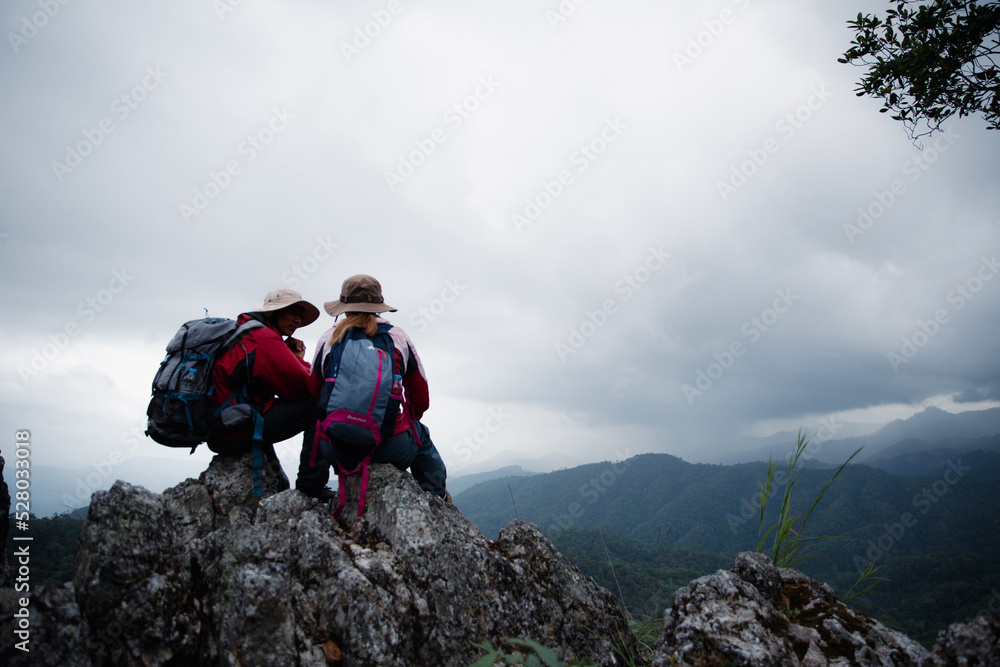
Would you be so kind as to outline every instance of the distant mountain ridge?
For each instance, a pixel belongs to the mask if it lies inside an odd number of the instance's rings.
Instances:
[[[827,467],[839,465],[858,447],[865,447],[855,460],[901,475],[929,475],[941,467],[941,456],[948,458],[948,452],[984,451],[979,469],[983,475],[996,477],[988,452],[1000,452],[1000,408],[954,414],[932,407],[905,420],[896,420],[869,434],[839,438],[839,434],[863,432],[867,425],[833,423],[828,429],[830,437],[824,440],[825,431],[820,431],[804,465],[812,467]],[[150,456],[135,456],[112,465],[106,462],[76,469],[39,465],[33,467],[32,512],[38,516],[47,516],[87,505],[92,491],[108,489],[117,478],[158,492],[187,478],[197,478],[209,462],[194,459],[167,459]],[[493,460],[500,462],[495,469],[484,469],[486,462],[465,468],[477,472],[450,478],[448,484],[454,495],[495,476],[520,476],[528,473],[527,466],[536,470],[550,470],[571,465],[565,458],[554,453],[519,465],[502,465],[514,459],[510,452]],[[739,441],[745,449],[716,456],[709,463],[729,465],[767,460],[769,455],[776,460],[783,460],[795,445],[796,433],[777,433],[765,438],[750,438]],[[298,460],[282,461],[287,473],[293,474]],[[904,463],[892,460],[902,456],[911,457]],[[935,449],[936,454],[921,454]]]
[[[839,536],[844,539],[818,541],[807,547],[806,555],[825,556],[801,562],[796,567],[845,594],[869,562],[882,568],[881,594],[858,602],[860,608],[927,640],[953,618],[972,618],[989,602],[990,591],[1000,587],[1000,530],[1000,485],[996,484],[1000,454],[978,451],[933,450],[922,456],[903,455],[888,461],[901,469],[934,470],[930,476],[901,476],[862,463],[846,467],[811,514],[803,537]],[[456,506],[490,539],[514,517],[535,524],[558,545],[571,531],[586,530],[615,537],[614,541],[637,541],[651,550],[688,550],[729,556],[756,548],[760,525],[765,530],[775,523],[784,488],[783,463],[761,523],[759,503],[760,485],[766,476],[766,462],[729,465],[690,463],[668,454],[643,454],[624,461],[596,463],[532,476],[482,482],[453,497]],[[829,469],[805,468],[792,493],[792,514],[804,513],[834,472]]]
[[[812,434],[811,461],[831,465],[839,465],[859,447],[864,447],[855,462],[867,462],[933,448],[958,450],[963,449],[973,450],[982,447],[981,443],[969,442],[1000,435],[1000,408],[959,413],[950,413],[935,407],[928,408],[904,420],[895,420],[866,435],[845,437],[837,437],[842,430],[835,421]],[[770,455],[774,459],[783,459],[794,446],[797,434],[792,431],[761,438],[747,438],[742,441],[744,448],[740,451],[731,451],[711,457],[709,462],[727,464],[766,461]]]
[[[693,464],[668,454],[643,454],[621,462],[604,462],[525,477],[485,481],[454,495],[456,506],[486,534],[496,533],[514,517],[535,523],[545,532],[556,532],[569,526],[602,527],[651,545],[659,534],[671,530],[671,542],[680,547],[732,553],[750,547],[756,538],[747,531],[751,523],[756,530],[759,490],[766,473],[766,463],[756,462],[735,465]],[[901,476],[864,464],[847,466],[811,519],[816,530],[862,537],[869,531],[881,532],[882,523],[896,521],[902,513],[926,507],[919,494],[952,468],[960,467],[959,485],[952,478],[941,495],[951,503],[968,493],[981,494],[998,508],[997,514],[982,520],[995,523],[1000,513],[1000,489],[989,476],[996,457],[960,455],[943,459],[936,449],[926,457],[934,466],[935,476]],[[833,472],[826,469],[804,469],[795,493],[800,503],[816,496]],[[778,496],[768,510],[774,510],[783,491],[779,477],[773,493]],[[908,461],[897,458],[882,464],[905,468]],[[972,512],[956,509],[964,521]]]
[[[451,494],[455,495],[479,483],[495,479],[509,477],[519,477],[540,474],[535,472],[525,470],[519,465],[511,465],[496,470],[459,476],[448,479],[447,486]]]

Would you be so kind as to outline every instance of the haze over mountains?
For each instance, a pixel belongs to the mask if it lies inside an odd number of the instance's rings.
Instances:
[[[939,467],[954,450],[1000,452],[1000,408],[954,414],[930,407],[908,419],[893,421],[871,432],[872,426],[832,422],[811,434],[814,442],[806,466],[839,466],[857,447],[865,447],[855,460],[898,474],[928,474]],[[48,516],[86,505],[92,491],[108,489],[117,478],[159,492],[189,477],[197,477],[208,465],[202,457],[164,459],[152,456],[135,456],[113,464],[109,461],[81,469],[39,465],[34,468],[32,510],[38,516]],[[452,474],[448,487],[458,493],[477,483],[499,477],[534,474],[559,469],[559,457],[525,459],[502,454],[486,464],[461,469],[462,474]],[[728,453],[704,458],[704,462],[730,464],[785,458],[796,441],[796,432],[784,432],[761,438],[744,438],[733,445]],[[631,456],[626,442],[608,456],[625,459]],[[294,476],[298,457],[282,460],[286,473]],[[146,440],[138,451],[155,455],[158,446]],[[990,460],[982,460],[983,470],[989,470]],[[898,457],[909,456],[908,462]]]
[[[1000,408],[959,413],[950,413],[934,407],[929,407],[905,420],[896,420],[867,433],[854,434],[865,429],[865,425],[828,422],[815,431],[806,433],[815,445],[809,449],[812,462],[839,465],[859,447],[864,447],[854,461],[859,463],[890,459],[897,456],[932,449],[975,449],[979,447],[990,447],[989,442],[978,442],[1000,434]],[[731,464],[782,458],[796,445],[797,433],[789,431],[762,438],[744,438],[732,451],[704,458],[705,462]]]

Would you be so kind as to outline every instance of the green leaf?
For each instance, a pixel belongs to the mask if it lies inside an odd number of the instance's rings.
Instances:
[[[530,649],[540,658],[543,660],[548,667],[563,667],[555,651],[538,643],[531,640],[519,638],[508,639],[508,643]]]

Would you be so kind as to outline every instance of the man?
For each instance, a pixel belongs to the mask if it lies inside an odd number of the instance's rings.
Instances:
[[[212,409],[219,411],[212,423],[208,443],[210,449],[218,454],[237,455],[253,451],[254,437],[258,434],[262,458],[277,462],[273,444],[294,437],[315,424],[316,396],[310,384],[310,364],[305,361],[305,344],[292,336],[297,329],[310,324],[318,318],[319,310],[296,291],[284,288],[268,292],[260,309],[239,315],[237,322],[241,325],[254,320],[260,325],[244,335],[219,357],[213,369],[214,393],[211,398]],[[288,480],[282,470],[283,488],[288,488]]]

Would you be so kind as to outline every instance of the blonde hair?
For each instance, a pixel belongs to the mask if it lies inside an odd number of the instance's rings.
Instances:
[[[376,335],[377,331],[377,327],[376,314],[363,312],[352,312],[346,314],[345,319],[336,326],[331,336],[330,345],[335,345],[343,340],[351,328],[362,328],[367,336],[372,337]]]

